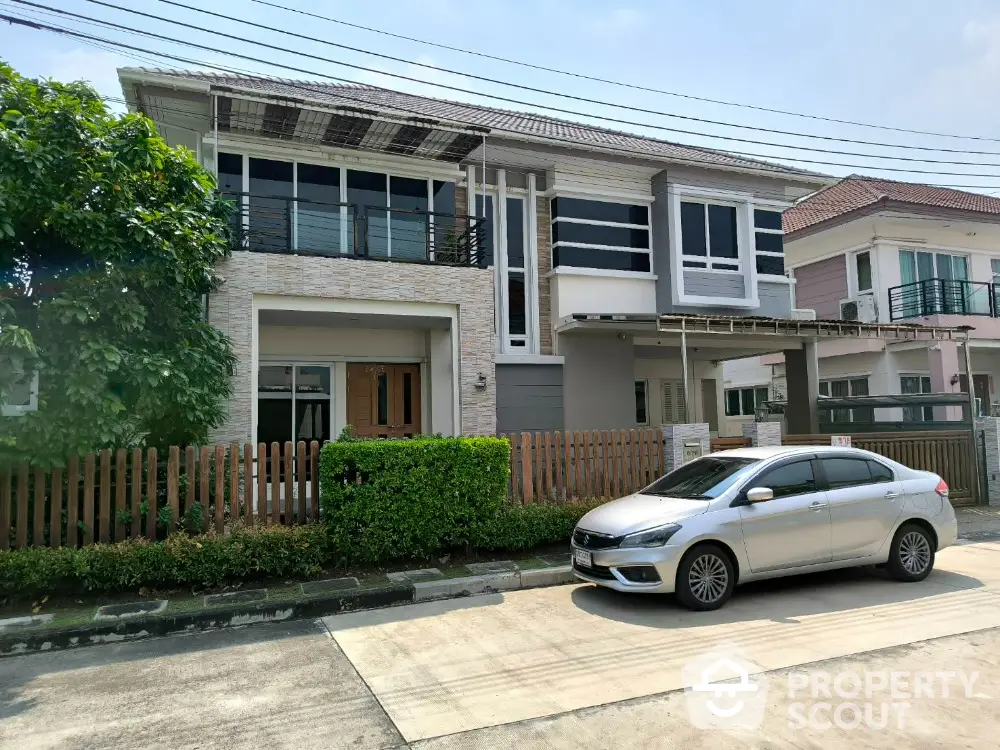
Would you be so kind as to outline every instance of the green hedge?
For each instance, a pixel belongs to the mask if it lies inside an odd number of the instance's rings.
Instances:
[[[528,550],[545,545],[563,542],[568,543],[576,524],[585,513],[601,504],[601,500],[554,505],[548,504],[514,505],[507,504],[500,508],[496,514],[476,525],[471,540],[473,548],[484,551],[513,551]]]
[[[85,591],[112,592],[151,588],[205,587],[249,579],[271,577],[305,577],[316,574],[330,557],[327,531],[320,523],[293,527],[274,526],[239,529],[225,536],[212,533],[196,536],[177,533],[160,542],[137,539],[111,544],[97,544],[79,548],[33,548],[0,551],[0,591],[5,594],[74,593]]]
[[[506,502],[509,477],[510,444],[502,438],[481,437],[473,438],[427,438],[329,443],[322,448],[320,467],[321,498],[333,547],[341,560],[376,562],[428,556],[448,549],[472,545],[474,530],[494,519]]]

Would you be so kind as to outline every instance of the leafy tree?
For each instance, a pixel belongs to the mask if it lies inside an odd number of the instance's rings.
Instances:
[[[19,417],[0,417],[0,461],[60,462],[67,456],[106,447],[181,444],[206,440],[208,430],[223,421],[234,358],[228,339],[204,321],[204,300],[220,281],[213,269],[230,251],[229,206],[215,193],[215,181],[188,150],[168,147],[150,120],[138,115],[114,116],[89,85],[25,79],[0,61],[0,401],[23,372],[39,372],[38,410]]]

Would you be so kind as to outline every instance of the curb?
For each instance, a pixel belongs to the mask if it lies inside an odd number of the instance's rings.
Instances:
[[[551,568],[394,585],[373,589],[338,592],[324,597],[245,604],[205,611],[130,618],[114,622],[98,621],[89,624],[42,631],[11,632],[0,635],[0,658],[26,654],[72,649],[99,644],[125,642],[181,634],[188,634],[264,623],[314,618],[338,614],[436,600],[571,583],[575,578],[570,565]]]

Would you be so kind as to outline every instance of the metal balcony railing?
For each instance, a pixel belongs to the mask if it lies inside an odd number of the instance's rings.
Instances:
[[[223,193],[237,205],[232,218],[234,233],[234,249],[245,251],[360,258],[451,265],[486,267],[492,262],[486,240],[487,234],[485,218],[434,212],[379,207],[242,193]]]
[[[998,299],[996,286],[992,283],[950,279],[933,278],[889,288],[889,312],[891,321],[909,318],[941,314],[998,316]]]

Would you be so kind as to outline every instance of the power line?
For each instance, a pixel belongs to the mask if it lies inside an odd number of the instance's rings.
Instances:
[[[675,92],[602,78],[540,65],[420,39],[354,23],[263,0],[249,0],[255,3],[348,27],[415,43],[531,69],[634,90],[714,104],[747,109],[808,119],[909,134],[946,138],[1000,142],[1000,138],[992,138],[980,136],[969,136],[902,128],[835,118],[709,98]],[[981,152],[987,155],[994,152]],[[943,151],[949,149],[933,149]]]
[[[998,151],[974,151],[866,141],[765,128],[689,116],[579,96],[455,70],[318,38],[197,7],[173,0],[160,0],[160,2],[227,21],[238,23],[269,32],[275,32],[298,39],[453,75],[555,97],[653,115],[746,130],[879,147],[923,151],[1000,156]],[[964,162],[851,152],[713,134],[709,137],[721,140],[823,153],[871,158],[957,165],[971,164]],[[93,4],[187,27],[197,31],[200,27],[99,0],[86,0]],[[708,136],[708,134],[664,126],[601,117],[613,122],[658,129],[683,135]],[[325,62],[325,58],[298,51],[296,54]],[[244,40],[282,51],[286,49],[253,40]],[[557,110],[579,116],[599,117],[585,113]],[[212,32],[234,39],[240,38],[212,30]],[[477,93],[464,89],[455,89],[465,93]],[[331,60],[335,64],[350,65]]]
[[[0,18],[9,22],[108,45],[141,53],[149,53],[161,58],[252,77],[260,75],[180,56],[141,48],[74,30],[53,26],[3,14]],[[102,20],[83,17],[87,21],[124,30],[128,33],[138,34],[252,61],[349,84],[361,85],[370,90],[394,93],[391,89],[363,84],[355,81],[269,61],[260,60],[254,57],[181,40],[141,30],[134,30]],[[600,146],[597,150],[645,160],[656,160],[656,155],[645,152],[616,147]],[[705,165],[716,169],[725,167],[716,162],[700,159],[672,156],[662,158],[677,164]],[[315,94],[331,95],[329,88],[321,89],[311,87],[300,82],[273,79],[285,86]],[[763,162],[752,168],[759,172],[773,172],[780,177],[791,178],[790,169]],[[880,171],[891,171],[933,174],[949,174],[972,177],[976,176],[995,177],[971,173],[946,173],[924,170],[897,170],[880,167]],[[356,102],[368,108],[373,106],[370,100],[357,98],[339,89],[334,93],[340,99]],[[414,116],[427,117],[424,114],[386,103],[378,103],[381,107]],[[481,125],[456,118],[444,118],[446,122],[482,129]],[[579,147],[579,141],[555,136],[546,136],[549,140],[566,143]],[[963,187],[973,189],[992,189],[996,186],[964,185],[946,185],[950,187]],[[868,169],[872,168],[859,165],[835,165]],[[742,154],[728,152],[719,152],[728,155],[737,156]],[[67,12],[56,9],[50,9],[63,14]],[[699,147],[689,147],[695,150],[706,150]],[[815,162],[823,164],[833,164],[826,162]],[[805,162],[809,160],[794,160]]]
[[[137,34],[215,53],[223,54],[327,79],[359,85],[366,85],[354,80],[341,78],[281,63],[263,60],[250,56],[159,34],[142,29],[134,29],[112,22],[81,15],[22,0],[12,0],[16,3],[53,11],[59,14],[94,22],[132,34]],[[777,160],[784,159],[800,163],[911,174],[924,174],[969,177],[997,177],[992,173],[950,172],[935,170],[909,169],[835,162],[778,155],[728,151],[722,153],[754,159]],[[390,73],[347,63],[329,61],[348,67],[394,77],[429,86],[449,89],[487,98],[576,115],[589,118],[654,128],[661,126],[651,125],[539,105],[534,103],[486,94],[441,84],[437,84],[413,77]],[[123,9],[133,13],[212,35],[246,42],[239,37],[215,30],[207,29],[138,11]],[[291,55],[298,55],[323,60],[316,56],[261,42],[252,43]],[[549,123],[551,119],[525,113],[517,113],[523,117]],[[963,163],[969,166],[1000,166],[989,163]],[[375,85],[366,88],[399,93]],[[714,150],[695,146],[687,147],[702,150]],[[630,137],[643,138],[629,133],[622,134]],[[287,85],[299,85],[292,82],[283,82]],[[705,137],[715,137],[707,134],[699,134]],[[865,158],[881,158],[876,155]],[[327,91],[321,92],[328,95],[332,92]],[[580,126],[579,122],[570,124]]]

